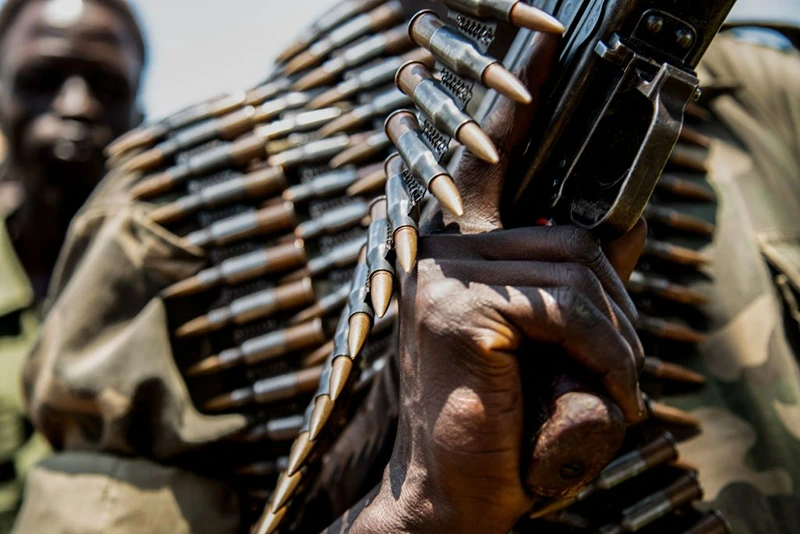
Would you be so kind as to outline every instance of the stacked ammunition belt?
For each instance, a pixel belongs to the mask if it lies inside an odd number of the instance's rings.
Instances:
[[[394,264],[409,272],[415,264],[420,205],[427,191],[455,215],[463,212],[461,197],[445,166],[456,141],[485,161],[497,163],[497,150],[469,112],[485,87],[526,104],[532,99],[520,81],[488,54],[498,23],[547,32],[562,32],[562,25],[542,11],[515,0],[446,0],[450,22],[430,10],[416,14],[407,28],[397,1],[347,0],[320,19],[279,56],[280,64],[264,84],[239,94],[218,97],[126,135],[109,148],[112,162],[121,172],[141,175],[130,193],[137,199],[157,204],[150,216],[205,252],[209,264],[196,275],[164,290],[172,329],[174,352],[195,400],[207,413],[243,413],[252,421],[248,430],[224,441],[225,459],[215,469],[250,497],[253,511],[264,509],[252,532],[276,532],[291,523],[293,506],[300,505],[322,458],[390,349],[397,305],[393,301]],[[674,435],[697,426],[690,415],[649,399],[651,422],[631,431],[616,459],[601,472],[576,473],[574,480],[593,479],[579,491],[541,503],[525,521],[536,521],[536,529],[632,532],[668,523],[673,530],[697,533],[725,532],[725,523],[714,514],[702,515],[690,506],[703,496],[692,468],[679,463]],[[673,244],[667,239],[672,231],[706,238],[714,229],[659,200],[669,195],[693,202],[714,201],[701,180],[666,173],[647,214],[653,229],[643,262],[628,285],[642,312],[639,328],[645,339],[682,345],[702,341],[702,333],[659,313],[661,303],[698,310],[704,296],[668,277],[672,267],[693,271],[706,260],[692,248]],[[654,349],[645,370],[648,381],[688,385],[700,386],[703,377],[669,360],[670,353]],[[705,168],[701,157],[675,152],[674,167],[698,172]],[[683,139],[703,144],[703,137],[688,129]]]

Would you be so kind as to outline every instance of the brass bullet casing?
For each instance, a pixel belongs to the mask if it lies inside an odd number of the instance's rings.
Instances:
[[[731,530],[722,514],[718,510],[713,510],[708,514],[707,514],[688,530],[683,534],[729,534]]]
[[[702,148],[706,149],[710,147],[711,141],[709,137],[694,129],[685,125],[684,125],[681,130],[679,137],[679,141],[693,145]]]
[[[283,192],[283,198],[296,204],[304,203],[310,200],[326,198],[342,192],[355,182],[362,176],[364,169],[359,169],[353,166],[321,174],[306,182],[295,185],[289,188]]]
[[[404,65],[398,70],[396,77],[396,86],[412,99],[414,103],[435,127],[445,134],[455,138],[481,159],[495,165],[500,161],[496,148],[489,137],[485,134],[471,117],[462,111],[447,91],[433,77],[424,64],[411,62]]]
[[[522,83],[495,59],[480,52],[472,41],[462,34],[446,25],[433,10],[424,10],[416,14],[409,23],[409,36],[415,44],[431,51],[436,58],[449,69],[460,76],[481,82],[488,87],[496,90],[501,94],[517,102],[527,104],[531,102],[531,95]]]
[[[274,205],[269,205],[257,210],[251,210],[216,222],[205,228],[191,233],[183,239],[192,246],[204,247],[211,245],[221,246],[256,235],[265,235],[292,228],[298,223],[293,203],[284,201]]]
[[[308,260],[302,240],[296,240],[292,242],[266,248],[228,259],[214,267],[206,269],[191,277],[166,288],[162,293],[163,299],[192,295],[214,287],[223,282],[233,285],[270,273],[275,273],[297,268],[305,264]]]
[[[256,112],[253,121],[256,124],[266,123],[276,119],[283,113],[305,106],[313,96],[309,93],[290,91],[270,100],[266,101],[256,108]]]
[[[335,291],[323,297],[315,304],[299,313],[290,319],[289,324],[296,324],[320,317],[326,316],[339,310],[346,304],[349,293],[349,288],[345,283]]]
[[[163,139],[170,132],[180,130],[203,120],[224,115],[241,107],[245,104],[245,91],[241,91],[230,94],[218,96],[204,102],[189,107],[153,124],[148,124],[135,129],[123,135],[108,146],[106,150],[107,155],[119,158],[123,153],[148,146]]]
[[[699,292],[688,287],[672,283],[667,279],[643,273],[639,271],[634,271],[629,279],[626,283],[626,287],[629,292],[633,294],[649,293],[677,303],[694,306],[701,306],[708,303],[708,298]]]
[[[530,29],[538,32],[563,34],[565,30],[564,26],[555,18],[541,10],[531,6],[520,0],[435,0],[461,13],[478,18],[487,18],[509,23],[517,27]]]
[[[328,137],[334,134],[349,130],[367,123],[374,118],[381,117],[390,112],[402,107],[408,106],[412,101],[407,95],[390,86],[387,90],[380,93],[373,98],[367,103],[357,107],[345,114],[320,128],[319,133],[320,137]]]
[[[315,21],[308,27],[288,46],[279,53],[275,59],[279,62],[285,62],[304,50],[321,36],[337,27],[352,17],[369,10],[381,4],[385,0],[347,0],[339,3]]]
[[[623,519],[621,523],[625,532],[636,532],[659,519],[685,505],[702,498],[702,490],[696,477],[693,473],[689,473],[663,490],[647,497],[623,511]]]
[[[175,201],[155,209],[150,213],[150,217],[155,223],[166,224],[179,220],[202,209],[214,208],[251,198],[269,197],[285,189],[287,184],[286,177],[281,168],[265,167],[251,173],[221,182],[202,189],[196,193],[182,197]]]
[[[261,84],[245,92],[245,105],[252,106],[258,106],[269,100],[278,96],[279,94],[284,93],[290,88],[291,84],[289,79],[285,77],[280,77]]]
[[[650,400],[646,399],[647,410],[652,418],[663,423],[699,429],[702,423],[695,417],[685,411]]]
[[[382,165],[378,163],[378,168],[374,169],[368,174],[366,174],[348,188],[346,192],[348,196],[358,196],[374,194],[384,189],[386,182],[386,175]]]
[[[346,229],[358,226],[361,222],[368,214],[368,205],[363,199],[354,199],[353,201],[333,209],[325,211],[319,216],[299,224],[295,229],[295,234],[298,238],[305,239],[310,239],[322,235],[336,233]]]
[[[362,65],[371,60],[386,54],[396,54],[404,52],[411,47],[411,43],[408,39],[404,25],[400,25],[389,30],[358,42],[342,50],[340,54],[328,60],[320,66],[299,79],[294,85],[293,89],[304,91],[335,81],[344,71]]]
[[[262,139],[265,143],[272,140],[286,137],[294,133],[307,132],[315,130],[337,118],[342,115],[342,109],[336,106],[332,107],[296,113],[288,114],[283,118],[255,128],[254,134]]]
[[[317,319],[308,323],[298,325],[247,340],[238,347],[224,350],[219,355],[211,356],[190,367],[186,372],[188,376],[194,376],[210,374],[233,368],[240,365],[252,365],[283,356],[294,351],[315,346],[324,342],[325,338],[321,321]]]
[[[645,358],[645,365],[643,371],[645,374],[656,378],[689,384],[702,385],[706,381],[704,376],[685,367],[670,362],[666,362],[656,358],[650,357]]]
[[[372,327],[374,312],[367,300],[368,294],[368,282],[369,268],[367,263],[366,248],[360,252],[358,263],[352,281],[351,290],[348,300],[349,320],[348,351],[351,358],[357,357],[366,342]]]
[[[671,155],[669,161],[670,164],[688,171],[703,174],[708,174],[709,170],[708,162],[707,158],[699,157],[693,150],[677,145]]]
[[[254,476],[265,477],[275,475],[284,470],[285,470],[288,464],[288,457],[280,457],[273,461],[262,461],[246,465],[235,469],[234,473],[241,476]]]
[[[304,417],[301,415],[293,415],[284,418],[274,419],[259,423],[231,437],[230,440],[240,443],[257,443],[265,441],[276,442],[282,442],[294,440],[298,435],[304,424]]]
[[[187,161],[158,174],[146,177],[131,189],[131,195],[137,199],[143,199],[166,193],[190,178],[203,176],[225,168],[229,166],[238,167],[243,167],[255,159],[266,155],[263,141],[254,135],[248,135],[230,143],[226,143],[190,157]]]
[[[302,470],[290,475],[282,474],[277,483],[271,498],[271,512],[274,514],[285,507],[292,498],[297,488],[302,480],[303,472]]]
[[[434,60],[431,54],[426,49],[416,48],[402,55],[387,58],[374,65],[369,65],[358,70],[348,72],[345,80],[311,100],[306,107],[312,109],[317,109],[334,104],[355,95],[359,92],[377,88],[393,82],[397,69],[408,61],[419,61],[425,63],[429,68],[433,68]]]
[[[295,148],[290,149],[273,155],[268,158],[268,163],[273,166],[279,166],[284,169],[288,169],[296,167],[300,165],[309,164],[326,161],[343,150],[360,142],[363,141],[363,136],[354,135],[350,136],[346,135],[339,135],[335,137],[313,141]]]
[[[663,173],[657,183],[658,189],[689,200],[705,202],[716,202],[716,196],[713,190],[700,184],[694,182],[668,173]]]
[[[176,330],[175,335],[180,338],[200,335],[219,330],[232,323],[239,325],[246,324],[255,320],[269,317],[278,312],[299,308],[313,303],[315,299],[314,287],[310,279],[305,278],[299,281],[265,290],[234,300],[230,305],[213,310],[207,314],[185,324]]]
[[[644,216],[649,224],[658,224],[666,226],[677,231],[704,236],[709,236],[713,235],[715,229],[715,225],[697,217],[680,212],[680,211],[649,203],[644,212]]]
[[[642,255],[655,257],[668,262],[689,267],[698,268],[710,263],[710,258],[706,255],[700,252],[687,248],[674,245],[648,237]]]
[[[678,458],[677,442],[671,434],[665,432],[662,436],[639,449],[633,451],[613,461],[601,474],[594,484],[598,489],[607,490],[615,487],[624,482],[632,479],[644,472],[656,466],[670,462]]]
[[[324,58],[337,49],[368,33],[385,29],[401,21],[403,17],[402,5],[396,1],[391,1],[376,8],[369,12],[354,17],[339,27],[332,30],[329,34],[313,43],[309,48],[288,61],[284,67],[284,73],[290,75],[318,65]]]
[[[138,155],[125,163],[122,167],[123,172],[149,171],[160,165],[179,152],[187,150],[214,139],[231,140],[252,130],[256,109],[250,105],[221,117],[202,122],[179,132],[149,150]]]
[[[389,247],[387,242],[390,230],[387,212],[387,204],[386,197],[380,197],[372,202],[370,209],[370,216],[371,220],[368,232],[367,251],[366,259],[369,270],[368,279],[370,296],[372,307],[378,317],[383,317],[388,309],[393,293],[393,286],[394,270],[387,258]]]
[[[417,249],[419,208],[416,201],[413,201],[406,182],[403,176],[404,168],[402,158],[395,153],[385,161],[384,172],[387,177],[386,190],[388,217],[393,233],[394,246],[397,260],[404,272],[411,272],[416,261]]]
[[[286,276],[281,282],[293,281],[304,277],[314,277],[325,273],[333,269],[350,267],[357,262],[360,250],[364,245],[366,240],[366,236],[359,236],[336,246],[327,253],[309,260],[305,268],[296,271]]]
[[[699,344],[706,340],[706,335],[691,328],[680,324],[649,316],[640,314],[636,329],[643,331],[660,338],[678,342]]]
[[[426,144],[419,129],[419,124],[414,114],[408,111],[401,110],[392,114],[386,119],[385,128],[386,133],[398,151],[413,176],[429,190],[439,201],[445,209],[460,217],[463,213],[463,202],[460,194],[452,179],[444,168],[437,161],[436,157]]]
[[[391,144],[386,134],[382,131],[378,131],[368,135],[364,142],[348,148],[332,158],[329,164],[331,168],[336,169],[340,168],[346,165],[361,164],[380,154],[384,153],[388,149]]]

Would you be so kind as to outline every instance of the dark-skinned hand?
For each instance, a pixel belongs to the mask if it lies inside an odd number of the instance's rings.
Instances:
[[[522,106],[501,98],[483,126],[501,152],[501,164],[492,167],[464,152],[453,175],[464,198],[465,214],[462,218],[444,217],[445,230],[421,238],[418,268],[401,281],[400,348],[401,388],[400,422],[393,455],[377,495],[355,522],[354,532],[422,532],[507,533],[533,503],[520,476],[523,451],[523,387],[518,358],[550,357],[560,353],[594,374],[631,424],[643,420],[645,412],[637,379],[644,357],[635,329],[636,311],[621,282],[630,275],[643,248],[645,228],[642,220],[627,236],[602,245],[587,231],[571,226],[541,227],[503,230],[499,213],[500,197],[512,147],[520,142],[531,121],[535,106]],[[541,34],[529,54],[528,68],[519,74],[536,100],[555,56],[559,38]],[[526,341],[525,354],[514,352]]]

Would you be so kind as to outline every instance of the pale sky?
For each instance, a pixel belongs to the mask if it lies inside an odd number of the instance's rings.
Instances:
[[[135,0],[131,3],[136,7],[146,28],[150,50],[150,61],[143,101],[149,117],[157,118],[186,105],[221,92],[243,89],[258,82],[266,73],[272,59],[282,45],[336,0]]]

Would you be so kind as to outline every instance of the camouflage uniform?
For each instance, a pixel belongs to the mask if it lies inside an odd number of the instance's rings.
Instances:
[[[19,532],[182,532],[235,532],[239,527],[239,511],[230,487],[202,474],[215,458],[209,451],[214,442],[246,426],[240,415],[204,416],[195,409],[172,356],[164,305],[157,295],[161,289],[198,271],[202,255],[148,219],[148,205],[129,202],[127,181],[110,176],[74,221],[52,285],[55,301],[24,375],[32,420],[62,452],[36,469],[26,490],[27,500],[17,527]],[[795,220],[800,204],[798,173],[800,107],[794,89],[800,87],[800,61],[796,54],[763,49],[722,37],[710,51],[705,81],[721,84],[734,78],[745,86],[734,96],[719,96],[710,106],[722,121],[700,126],[713,134],[710,181],[720,200],[718,204],[688,204],[679,208],[717,222],[712,244],[688,238],[676,241],[695,248],[705,247],[714,260],[703,274],[673,272],[676,281],[705,288],[713,301],[703,316],[677,314],[674,318],[711,333],[693,360],[688,348],[654,344],[655,355],[694,362],[712,380],[701,392],[667,398],[704,420],[705,432],[683,443],[684,457],[699,466],[708,501],[726,512],[736,532],[798,532],[798,470],[792,454],[798,445],[800,379],[791,338],[798,326],[796,303],[792,318],[792,296],[800,286],[800,231]],[[378,381],[362,416],[344,434],[356,447],[340,441],[341,459],[354,468],[343,471],[333,455],[324,468],[310,520],[316,529],[341,512],[374,483],[391,441],[395,394],[390,380]],[[348,472],[346,492],[330,491],[339,484],[342,472]]]
[[[693,363],[708,379],[707,385],[697,393],[668,397],[668,401],[700,418],[704,432],[682,444],[682,457],[698,467],[706,500],[724,512],[735,533],[800,533],[800,373],[797,360],[800,319],[796,300],[800,286],[800,136],[800,54],[797,50],[781,51],[721,35],[704,60],[701,79],[711,95],[708,107],[715,119],[696,126],[711,137],[708,180],[720,200],[714,205],[682,204],[673,207],[717,224],[710,244],[697,239],[674,240],[679,244],[702,249],[712,260],[700,276],[682,276],[684,282],[693,282],[710,297],[704,318],[683,318],[709,335],[697,348],[696,359],[672,352],[671,358]]]

